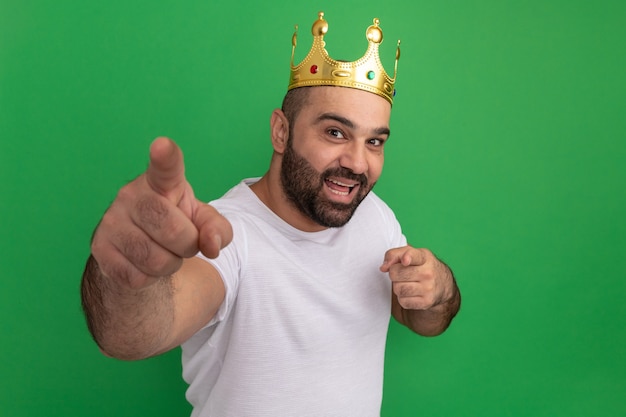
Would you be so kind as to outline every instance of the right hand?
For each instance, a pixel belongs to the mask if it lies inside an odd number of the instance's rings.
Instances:
[[[183,259],[193,257],[200,251],[209,258],[217,257],[220,250],[230,243],[233,234],[231,224],[212,207],[196,199],[192,188],[185,178],[182,151],[174,142],[166,138],[157,138],[150,147],[150,163],[146,172],[122,188],[114,201],[103,217],[94,234],[91,247],[92,253],[103,274],[126,288],[140,289],[174,273],[182,266]]]

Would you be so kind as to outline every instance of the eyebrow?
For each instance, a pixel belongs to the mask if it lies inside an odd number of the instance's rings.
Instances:
[[[326,120],[333,120],[338,122],[346,126],[351,129],[353,129],[357,126],[351,120],[343,116],[339,115],[335,113],[324,113],[317,117],[317,123]],[[390,136],[390,129],[387,127],[379,127],[372,130],[379,135],[385,135]]]

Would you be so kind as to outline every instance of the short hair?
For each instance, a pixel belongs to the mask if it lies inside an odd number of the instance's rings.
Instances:
[[[299,113],[302,109],[308,102],[309,93],[311,87],[298,87],[287,92],[283,100],[282,106],[282,110],[290,125],[290,129],[294,124],[296,119]]]

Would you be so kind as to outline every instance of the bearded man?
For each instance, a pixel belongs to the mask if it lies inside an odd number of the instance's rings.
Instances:
[[[272,155],[268,171],[261,177],[243,180],[223,197],[207,205],[197,200],[184,174],[182,151],[168,138],[155,139],[150,149],[150,165],[145,173],[121,189],[96,229],[82,284],[82,297],[88,325],[103,354],[127,360],[147,358],[182,345],[184,379],[190,384],[186,395],[194,408],[192,416],[375,416],[380,414],[385,342],[390,315],[420,335],[434,336],[445,330],[460,307],[460,294],[451,270],[428,250],[410,247],[392,211],[372,190],[383,170],[385,144],[389,138],[393,79],[379,65],[377,45],[383,40],[377,19],[367,32],[369,47],[363,60],[350,63],[318,58],[326,50],[315,46],[299,66],[293,65],[289,88],[281,109],[274,110],[270,118]],[[328,26],[321,13],[313,28],[314,42],[321,43]],[[360,67],[367,61],[375,70]],[[353,75],[367,70],[365,78]]]

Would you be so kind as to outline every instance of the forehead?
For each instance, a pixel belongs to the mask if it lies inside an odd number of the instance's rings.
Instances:
[[[389,125],[391,106],[389,102],[376,94],[365,91],[352,88],[343,87],[322,86],[310,88],[307,103],[303,109],[310,117],[316,117],[324,113],[335,113],[347,118],[359,125],[365,127],[377,128]]]

